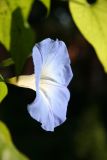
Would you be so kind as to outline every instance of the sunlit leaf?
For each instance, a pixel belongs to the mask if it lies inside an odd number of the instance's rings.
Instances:
[[[0,102],[4,99],[8,92],[7,86],[6,86],[5,82],[1,81],[0,82]]]
[[[11,137],[9,132],[7,128],[3,123],[3,122],[0,121],[0,141],[4,141],[4,142],[9,144],[11,141]]]
[[[8,129],[3,122],[0,121],[0,160],[28,160],[28,158],[17,150],[15,146],[13,145],[11,137]]]
[[[28,15],[31,7],[31,5],[33,1],[34,0],[24,0],[26,1],[20,0],[0,0],[0,41],[9,51],[10,47],[10,41],[11,39],[10,34],[11,26],[12,12],[16,10],[19,7],[21,9],[23,18],[25,19],[23,20],[27,20]],[[26,21],[25,22],[26,24]]]
[[[19,7],[22,11],[22,13],[24,20],[27,20],[31,7],[32,4],[34,0],[23,0],[25,1],[21,0],[7,0],[7,4],[8,4],[10,9],[11,9],[12,12],[18,8]]]
[[[47,8],[48,12],[49,13],[51,2],[51,0],[40,0],[45,6]]]
[[[10,38],[10,34],[11,20],[11,10],[10,10],[8,5],[7,4],[5,0],[0,0],[0,43],[1,41],[3,45],[8,49],[9,49]]]
[[[96,51],[98,57],[104,67],[104,68],[107,73],[107,0],[74,0],[70,0],[69,3],[70,10],[74,20],[77,26],[86,39],[90,42]]]

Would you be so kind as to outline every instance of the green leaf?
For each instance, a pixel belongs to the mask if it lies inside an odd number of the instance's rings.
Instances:
[[[104,126],[104,124],[101,118],[101,114],[100,107],[98,106],[93,105],[91,106],[86,107],[78,117],[78,119],[76,123],[75,124],[74,135],[73,140],[73,144],[75,144],[75,154],[77,157],[77,159],[82,159],[80,160],[86,159],[84,160],[88,159],[89,155],[91,155],[91,158],[89,159],[98,160],[107,160],[107,153],[106,136],[106,130]]]
[[[106,72],[107,72],[107,0],[98,0],[94,1],[90,0],[91,1],[81,0],[70,0],[69,3],[70,10],[73,18],[77,26],[86,39],[87,39],[94,48],[96,51],[97,55],[103,66]],[[87,2],[89,1],[90,3]]]
[[[21,0],[0,0],[0,41],[9,51],[10,47],[10,42],[11,38],[10,35],[11,25],[12,15],[13,11],[14,11],[19,7],[21,9],[23,18],[26,23],[28,16],[28,15],[31,8],[31,4],[33,3],[33,0],[23,0],[25,1]]]
[[[4,80],[1,74],[0,75],[0,82],[4,81]]]
[[[8,92],[7,85],[4,83],[6,82],[0,81],[0,101],[1,103],[3,99],[4,99]]]
[[[11,39],[10,50],[13,61],[15,62],[16,72],[17,75],[21,73],[22,69],[27,58],[30,53],[31,53],[33,45],[34,45],[34,33],[31,28],[30,28],[28,24],[26,25],[25,26],[24,21],[21,10],[22,9],[18,8],[13,12],[12,16],[11,33]]]
[[[7,3],[9,7],[12,12],[14,11],[19,7],[21,9],[22,13],[22,15],[25,21],[27,21],[30,10],[34,0],[23,0],[25,1],[21,0],[4,0],[8,2]]]
[[[0,121],[0,160],[28,160],[28,158],[17,150],[15,146],[13,145],[10,134],[8,129],[3,122]]]
[[[0,121],[0,141],[4,141],[2,142],[9,144],[11,141],[11,136],[7,128],[3,123],[3,122]]]
[[[11,26],[10,27],[11,23],[11,12],[8,5],[7,4],[5,0],[0,0],[0,41],[9,51],[10,36],[10,28]]]
[[[13,62],[12,58],[10,58],[3,60],[0,64],[0,66],[7,67],[14,64],[14,60]]]
[[[51,4],[51,0],[40,0],[44,5],[47,9],[47,10],[49,14]]]

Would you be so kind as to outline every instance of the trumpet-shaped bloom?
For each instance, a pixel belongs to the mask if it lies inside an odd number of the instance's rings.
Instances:
[[[32,118],[33,118],[38,121],[42,124],[42,128],[48,131],[54,131],[54,128],[63,123],[66,119],[66,114],[68,102],[70,98],[70,94],[67,88],[68,85],[73,76],[70,65],[70,61],[66,46],[65,46],[64,42],[57,40],[55,41],[48,38],[39,43],[34,46],[32,55],[34,64],[34,68],[36,84],[36,97],[34,101],[30,104],[28,106],[28,111]]]
[[[48,131],[54,131],[54,128],[63,123],[66,119],[66,115],[68,102],[70,98],[70,94],[68,89],[67,87],[73,75],[72,72],[70,65],[70,61],[67,49],[64,43],[64,42],[57,40],[55,41],[48,38],[39,43],[34,46],[32,55],[33,59],[34,67],[34,74],[27,76],[23,75],[19,77],[18,81],[14,80],[17,79],[14,77],[10,79],[10,83],[23,87],[28,88],[32,88],[30,89],[36,90],[36,97],[34,101],[30,104],[28,106],[28,111],[32,118],[33,118],[38,121],[42,124],[42,128]]]

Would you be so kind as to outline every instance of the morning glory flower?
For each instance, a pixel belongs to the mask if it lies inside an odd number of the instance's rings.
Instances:
[[[27,107],[28,111],[32,118],[40,122],[42,126],[43,129],[47,131],[54,131],[54,128],[58,126],[63,123],[66,119],[66,115],[68,102],[70,98],[70,94],[68,89],[67,87],[73,76],[73,74],[70,65],[70,61],[68,53],[66,46],[63,41],[55,40],[57,41],[47,38],[34,46],[32,55],[34,66],[34,74],[28,76],[24,75],[20,76],[19,77],[18,81],[15,81],[15,78],[10,78],[10,82],[21,87],[29,88],[35,90],[36,92],[36,97],[34,101],[30,104]]]
[[[63,123],[66,119],[66,115],[68,102],[70,98],[70,94],[68,89],[67,87],[73,76],[72,71],[70,65],[70,61],[68,53],[66,46],[63,41],[56,40],[56,41],[53,40],[48,38],[39,43],[34,46],[32,55],[33,59],[34,67],[35,78],[36,84],[36,97],[34,101],[30,104],[28,106],[28,111],[32,118],[33,118],[38,121],[42,124],[42,128],[48,131],[54,131],[54,128],[58,126]]]

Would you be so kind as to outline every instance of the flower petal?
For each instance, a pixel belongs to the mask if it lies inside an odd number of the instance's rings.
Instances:
[[[58,83],[64,85],[68,85],[71,79],[72,75],[70,64],[70,61],[67,49],[63,41],[55,40],[57,41],[52,40],[48,38],[49,39],[44,40],[36,45],[42,57],[43,63],[43,69],[41,74],[41,78],[46,79],[50,78],[53,79]]]
[[[70,64],[70,60],[68,54],[67,49],[64,43],[64,42],[57,40],[55,41],[48,38],[49,39],[46,39],[34,46],[33,51],[33,55],[34,67],[36,83],[36,98],[33,103],[29,104],[28,106],[28,110],[31,116],[38,121],[42,123],[42,128],[48,131],[54,131],[54,128],[64,122],[66,118],[66,115],[67,107],[70,96],[67,86],[69,83],[73,75],[71,69]]]

